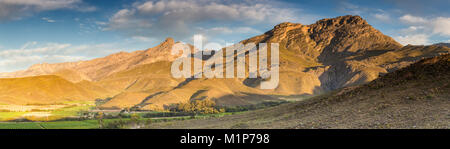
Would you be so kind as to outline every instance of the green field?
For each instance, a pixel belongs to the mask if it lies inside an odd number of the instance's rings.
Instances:
[[[79,116],[79,112],[82,111],[87,111],[91,109],[95,106],[94,102],[82,101],[71,101],[69,102],[65,102],[61,104],[65,106],[61,108],[57,108],[49,110],[48,108],[54,105],[24,105],[24,107],[31,106],[36,106],[31,109],[29,109],[26,111],[15,111],[8,109],[0,109],[0,122],[5,121],[9,121],[17,119],[26,119],[32,121],[52,121],[62,119],[68,117],[74,117]],[[48,113],[51,115],[49,116],[26,116],[24,115],[34,113],[36,112],[41,112]]]
[[[106,125],[116,123],[120,121],[127,124],[122,128],[131,128],[128,124],[132,121],[131,119],[132,115],[137,115],[139,118],[139,122],[147,127],[149,121],[152,123],[156,123],[174,121],[179,121],[193,119],[204,119],[214,117],[222,117],[228,115],[233,115],[264,108],[265,107],[271,107],[285,102],[280,102],[274,103],[270,102],[266,103],[248,106],[227,107],[226,110],[227,112],[212,114],[199,114],[193,117],[190,113],[170,112],[159,112],[153,111],[145,112],[127,113],[120,116],[118,112],[111,112],[107,113],[110,117],[103,117],[103,124]],[[99,120],[95,119],[81,120],[76,119],[68,120],[58,120],[58,119],[71,116],[79,115],[78,112],[83,111],[89,110],[92,106],[87,105],[83,106],[71,106],[63,108],[58,109],[51,111],[52,115],[52,119],[49,122],[44,119],[35,119],[35,122],[30,121],[24,122],[6,122],[8,121],[0,122],[0,129],[96,129],[100,128]],[[28,112],[0,112],[0,118],[10,118],[20,116]]]
[[[88,120],[84,121],[69,121],[49,122],[8,122],[0,123],[0,129],[90,129],[99,128],[98,122],[95,120]]]
[[[42,122],[0,122],[0,129],[98,129],[100,125],[99,124],[98,120],[83,120],[79,121],[73,120],[75,121],[64,121]],[[240,112],[237,112],[233,113],[227,113],[211,114],[199,115],[194,117],[188,116],[165,117],[144,118],[138,119],[142,122],[147,122],[150,118],[153,123],[172,121],[180,120],[195,119],[202,119],[210,117],[221,117],[226,115],[230,115],[238,113],[242,113]],[[121,119],[115,118],[113,119],[103,119],[104,123],[109,123],[120,120]],[[121,120],[128,122],[130,121],[130,118],[124,118]]]
[[[0,125],[0,129],[95,129],[99,128],[99,124],[98,120],[84,120],[80,121],[65,121],[45,122],[1,122]],[[120,119],[104,119],[105,124],[106,123],[111,122]],[[174,120],[174,118],[166,118],[163,120]],[[129,121],[131,119],[122,119],[125,121]],[[142,121],[148,120],[149,119],[143,118]]]

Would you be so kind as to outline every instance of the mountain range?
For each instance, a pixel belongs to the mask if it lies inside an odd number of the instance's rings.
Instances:
[[[228,106],[254,104],[265,101],[278,100],[282,97],[308,97],[322,94],[345,87],[360,85],[374,80],[386,74],[407,66],[421,59],[440,55],[449,52],[450,48],[442,44],[438,44],[426,46],[402,45],[390,37],[385,35],[370,25],[361,16],[349,16],[318,20],[315,24],[306,25],[287,22],[276,25],[273,29],[260,35],[243,40],[239,43],[280,43],[280,81],[278,87],[272,90],[265,90],[259,89],[260,79],[245,78],[223,79],[214,78],[182,79],[173,78],[170,72],[171,64],[179,55],[171,55],[171,49],[176,44],[184,44],[168,38],[159,45],[145,50],[128,53],[122,52],[91,60],[84,61],[48,64],[36,64],[25,70],[0,74],[0,104],[49,104],[67,101],[82,100],[109,99],[100,108],[137,108],[145,110],[163,110],[171,104],[200,99],[211,99],[220,105]],[[214,53],[224,52],[223,48],[218,50]]]

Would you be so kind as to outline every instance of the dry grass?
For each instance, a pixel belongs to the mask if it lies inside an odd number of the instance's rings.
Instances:
[[[445,55],[437,58],[427,59],[419,62],[404,69],[386,75],[376,80],[362,86],[344,89],[327,94],[304,101],[293,103],[284,104],[279,106],[235,115],[218,118],[211,118],[203,120],[196,120],[178,121],[163,123],[155,123],[148,128],[446,128],[450,128],[449,108],[450,102],[450,55]]]
[[[88,90],[78,85],[61,78],[57,76],[51,75],[45,76],[40,76],[20,78],[0,79],[0,102],[6,104],[24,105],[31,104],[57,104],[70,101],[86,101],[93,100],[100,95],[90,90]]]

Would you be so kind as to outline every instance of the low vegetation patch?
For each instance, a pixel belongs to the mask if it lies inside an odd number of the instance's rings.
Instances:
[[[209,114],[222,113],[226,111],[224,110],[226,109],[217,107],[215,102],[209,99],[204,99],[206,100],[193,100],[187,103],[181,103],[173,105],[170,109],[172,111],[180,112],[191,113],[195,115],[202,114]]]

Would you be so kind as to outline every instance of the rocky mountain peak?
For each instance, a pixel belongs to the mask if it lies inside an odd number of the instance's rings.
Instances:
[[[162,42],[158,45],[152,48],[147,49],[145,52],[147,54],[158,52],[165,52],[170,53],[171,48],[175,43],[173,38],[168,37],[168,38],[164,39],[166,40]]]
[[[165,39],[165,41],[160,44],[161,46],[164,45],[173,45],[175,43],[173,38],[169,37]]]
[[[370,25],[360,16],[347,15],[334,18],[328,18],[320,20],[315,23],[308,25],[303,25],[299,23],[284,22],[277,25],[271,30],[262,35],[258,36],[242,41],[244,43],[252,42],[257,43],[269,42],[280,43],[280,46],[288,50],[301,55],[305,55],[309,56],[313,59],[319,57],[319,61],[323,61],[333,57],[333,61],[337,61],[334,58],[341,59],[362,52],[376,50],[389,50],[401,48],[403,46],[390,37],[385,35]]]
[[[295,23],[288,22],[285,22],[281,23],[275,26],[274,29],[275,30],[280,29],[284,29],[290,27],[302,25],[303,24]]]
[[[340,56],[347,56],[349,54],[366,51],[377,50],[388,50],[397,49],[403,46],[390,37],[385,35],[378,30],[373,27],[365,20],[359,16],[346,15],[334,18],[329,18],[320,20],[313,24],[309,25],[310,28],[309,33],[312,40],[316,42],[316,46],[322,50],[319,51],[325,51],[323,56],[328,57],[332,56],[333,57],[337,56],[336,53]]]
[[[347,15],[345,16],[341,16],[334,18],[328,18],[317,21],[315,24],[322,26],[329,27],[337,27],[347,25],[368,25],[367,21],[365,20],[361,17],[356,15],[356,16],[351,15]]]

